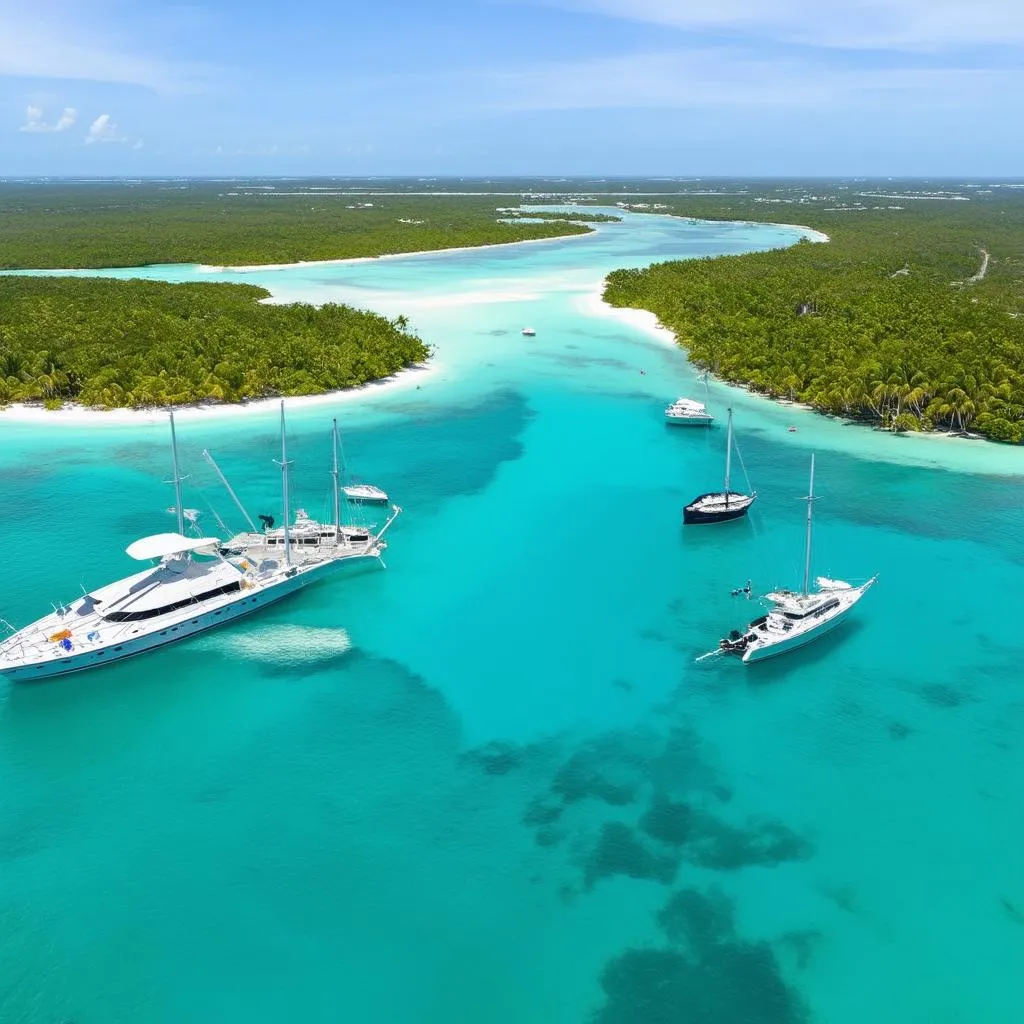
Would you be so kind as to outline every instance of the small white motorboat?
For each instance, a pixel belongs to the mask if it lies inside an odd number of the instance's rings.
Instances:
[[[532,337],[536,335],[536,330],[531,327],[524,327],[521,332],[523,336]]]
[[[368,504],[386,504],[389,499],[387,493],[374,485],[362,483],[345,485],[341,490],[350,501]]]

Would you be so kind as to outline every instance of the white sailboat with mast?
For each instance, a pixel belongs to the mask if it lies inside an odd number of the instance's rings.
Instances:
[[[176,435],[171,413],[173,476],[178,531],[144,537],[127,546],[126,553],[133,559],[155,563],[145,570],[85,593],[0,642],[0,675],[16,681],[38,681],[94,668],[163,647],[257,611],[318,580],[354,558],[379,558],[384,546],[383,535],[400,511],[396,506],[384,527],[358,547],[338,544],[333,551],[320,549],[316,557],[305,551],[296,557],[289,527],[289,473],[282,402],[282,500],[284,508],[284,544],[264,552],[225,550],[217,537],[186,538]]]
[[[380,487],[352,478],[348,472],[336,420],[334,420],[334,443],[336,455],[341,452],[341,492],[347,500],[356,504],[380,505],[388,503],[389,499],[388,494]]]
[[[815,459],[812,453],[809,492],[806,498],[807,510],[803,586],[799,593],[782,588],[764,596],[772,606],[768,613],[750,623],[745,632],[734,630],[720,641],[718,649],[703,657],[724,653],[741,655],[743,663],[760,661],[796,649],[826,634],[839,625],[877,579],[877,575],[857,586],[844,581],[821,577],[815,578],[813,590],[810,581],[813,523]]]

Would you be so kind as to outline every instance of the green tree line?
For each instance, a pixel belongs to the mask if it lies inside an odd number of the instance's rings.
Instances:
[[[67,400],[102,408],[177,405],[202,401],[233,402],[272,396],[306,395],[353,387],[391,375],[428,357],[427,346],[408,330],[404,318],[389,319],[340,305],[271,305],[258,302],[270,293],[250,285],[210,283],[170,284],[144,281],[17,276],[0,278],[0,403],[41,401],[53,407]]]
[[[608,277],[604,297],[613,305],[649,309],[672,331],[697,366],[768,396],[805,402],[818,410],[896,430],[974,431],[995,440],[1019,443],[1024,437],[1024,197],[1008,190],[992,190],[961,200],[901,200],[836,192],[814,201],[793,199],[793,185],[740,197],[699,197],[667,200],[677,215],[798,222],[826,232],[832,241],[745,255],[664,263],[642,270],[619,270]],[[984,251],[990,255],[984,279],[975,279],[985,260]]]
[[[244,265],[337,259],[504,243],[587,233],[592,229],[561,217],[542,217],[540,223],[502,223],[498,209],[502,200],[492,196],[412,196],[285,194],[308,186],[277,183],[274,191],[246,192],[229,184],[190,182],[176,184],[140,183],[44,184],[0,183],[0,269],[125,267],[169,263]]]

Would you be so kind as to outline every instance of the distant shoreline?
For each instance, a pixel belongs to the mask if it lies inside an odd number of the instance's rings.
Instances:
[[[177,262],[135,264],[110,267],[6,268],[0,270],[0,275],[13,276],[45,276],[113,277],[132,271],[142,271],[158,267],[195,267],[199,273],[254,273],[297,268],[373,262],[402,258],[434,255],[442,253],[465,252],[505,247],[564,242],[576,238],[584,238],[595,233],[596,229],[587,223],[577,222],[586,227],[586,231],[545,237],[417,250],[409,250],[375,255],[333,258],[322,260],[298,260],[294,262],[238,265]]]
[[[147,264],[136,267],[97,268],[49,268],[9,270],[5,274],[23,276],[46,276],[105,277],[104,271],[116,271],[119,278],[124,272],[160,266],[195,267],[199,273],[233,273],[246,274],[314,266],[333,266],[507,247],[558,243],[595,234],[599,228],[588,225],[587,232],[533,239],[325,260],[303,260],[287,263],[238,265],[186,264]],[[313,395],[280,396],[237,402],[198,402],[173,406],[176,417],[183,420],[221,418],[264,412],[276,407],[283,398],[290,407],[308,407],[355,399],[379,391],[396,391],[416,387],[440,370],[434,361],[403,369],[391,376],[357,386]],[[166,417],[169,406],[98,408],[67,402],[57,409],[48,409],[41,403],[13,403],[0,407],[0,421],[31,425],[82,426],[126,426],[160,422]],[[803,236],[816,235],[813,241],[828,241],[828,236],[805,226],[751,221],[707,222],[790,228]],[[601,298],[602,284],[596,293],[598,304],[619,314],[635,314],[636,318],[622,316],[648,332],[652,328],[645,320],[655,315],[642,310],[629,310],[608,306]],[[661,211],[626,211],[698,221],[703,218],[681,217]],[[668,328],[658,327],[666,334],[665,343],[676,346],[675,336]],[[273,304],[283,301],[272,295],[258,301]]]
[[[307,266],[330,266],[344,264],[369,263],[395,259],[434,255],[444,253],[465,252],[506,247],[558,243],[577,238],[584,238],[596,231],[590,227],[587,232],[533,239],[525,239],[508,242],[499,242],[431,249],[407,251],[370,256],[351,257],[323,260],[301,260],[289,263],[238,265],[176,264],[150,264],[146,266],[195,266],[201,273],[257,273],[262,271],[285,270]],[[79,271],[56,271],[45,271],[54,274],[79,272]],[[106,268],[120,270],[143,269],[139,268]]]

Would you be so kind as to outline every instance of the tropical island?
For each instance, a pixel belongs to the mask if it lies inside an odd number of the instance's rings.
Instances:
[[[190,182],[120,182],[77,184],[0,184],[0,269],[103,268],[182,263],[240,266],[345,259],[498,244],[585,234],[592,230],[580,222],[588,211],[541,217],[535,222],[510,223],[498,210],[503,200],[490,195],[403,195],[301,182],[251,183]]]
[[[819,182],[722,186],[720,194],[667,197],[660,212],[697,218],[805,224],[829,236],[827,245],[804,241],[790,248],[746,255],[664,263],[641,270],[619,270],[608,277],[603,298],[614,306],[648,309],[673,333],[694,364],[724,380],[776,399],[803,403],[819,411],[897,431],[940,430],[1017,443],[1024,439],[1024,196],[1016,186],[962,187],[867,183],[826,186]]]
[[[0,402],[41,402],[54,409],[67,402],[104,409],[193,404],[199,402],[237,402],[265,397],[311,395],[350,388],[387,377],[428,358],[428,349],[401,317],[392,320],[342,305],[266,304],[258,301],[270,295],[265,289],[248,285],[213,283],[172,284],[148,281],[17,276],[0,278]]]
[[[241,401],[265,397],[322,394],[386,378],[427,358],[428,350],[401,316],[393,320],[342,305],[266,305],[264,288],[224,283],[177,284],[64,277],[0,276],[0,403],[40,403],[55,409],[67,402],[103,409]],[[592,230],[561,215],[543,216],[538,223],[509,223],[502,219],[493,196],[330,194],[325,186],[177,183],[4,184],[0,188],[0,267],[6,269],[135,267],[149,264],[213,262],[244,265],[361,257],[552,238]]]

